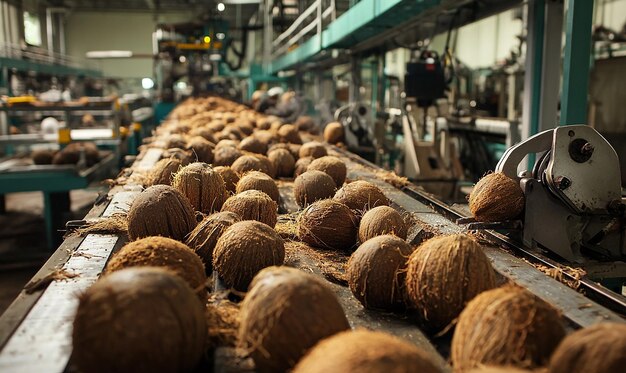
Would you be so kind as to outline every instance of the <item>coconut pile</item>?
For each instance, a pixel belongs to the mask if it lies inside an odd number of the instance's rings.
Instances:
[[[72,363],[78,371],[92,372],[128,371],[191,371],[204,367],[214,348],[234,347],[237,359],[252,361],[257,372],[361,371],[374,372],[443,371],[428,353],[400,338],[380,332],[353,330],[337,292],[337,286],[288,258],[292,255],[310,257],[310,251],[335,254],[337,274],[366,312],[382,311],[407,318],[434,339],[441,334],[452,335],[451,361],[455,369],[468,370],[488,365],[533,369],[546,366],[565,333],[558,312],[520,287],[498,287],[495,271],[480,244],[468,235],[435,236],[416,245],[406,242],[412,223],[407,216],[394,208],[384,191],[389,185],[379,180],[348,180],[346,163],[332,154],[330,145],[343,142],[343,129],[339,123],[328,125],[321,138],[313,120],[304,116],[295,123],[283,123],[276,117],[262,115],[233,102],[214,97],[188,100],[176,107],[145,145],[140,158],[151,148],[162,149],[161,159],[149,170],[130,169],[124,182],[143,186],[125,216],[129,242],[112,255],[101,278],[79,296],[79,304],[74,323]],[[287,198],[299,211],[287,211]]]

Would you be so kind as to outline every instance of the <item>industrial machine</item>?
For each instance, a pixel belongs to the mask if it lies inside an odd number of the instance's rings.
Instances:
[[[334,119],[343,125],[345,132],[345,136],[346,144],[350,150],[362,156],[367,159],[374,161],[376,156],[377,140],[374,129],[373,119],[370,111],[365,103],[359,102],[355,102],[343,106],[335,110]]]

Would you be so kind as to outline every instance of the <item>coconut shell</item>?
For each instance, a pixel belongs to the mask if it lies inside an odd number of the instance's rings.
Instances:
[[[253,136],[263,143],[267,145],[268,149],[271,144],[278,142],[278,137],[272,132],[268,130],[259,130],[254,133]]]
[[[257,121],[256,125],[257,129],[262,130],[267,130],[270,128],[271,122],[268,118],[261,118],[261,119]]]
[[[336,188],[334,181],[329,175],[321,171],[312,170],[305,172],[296,178],[293,185],[293,191],[296,202],[301,207],[305,207],[314,202],[323,199],[332,198],[335,192]]]
[[[375,185],[369,182],[361,180],[359,180],[345,185],[337,191],[334,197],[336,200],[348,206],[352,210],[361,214],[372,208],[379,206],[386,206],[390,205],[390,201],[380,189]]]
[[[291,124],[285,124],[278,129],[277,133],[281,142],[285,143],[302,144],[302,140],[300,137],[297,127]]]
[[[330,199],[315,202],[306,208],[300,216],[298,220],[298,237],[302,241],[316,247],[338,250],[349,250],[356,245],[357,226],[356,228],[357,219],[353,212],[345,205],[337,201]]]
[[[217,147],[214,151],[214,160],[213,164],[216,166],[231,166],[238,158],[242,156],[242,154],[237,148],[229,146],[225,146],[221,147]]]
[[[216,143],[216,140],[211,129],[204,127],[196,127],[198,128],[193,128],[189,133],[190,136],[195,137],[201,137],[206,140],[214,144]]]
[[[350,258],[347,267],[347,274],[349,286],[355,297],[367,308],[389,310],[400,309],[404,307],[406,299],[405,282],[407,262],[413,250],[404,240],[392,235],[380,235],[369,240],[360,245]]]
[[[166,159],[162,159],[157,162],[152,169],[149,176],[149,185],[171,185],[172,180],[174,175],[182,166],[181,162],[177,159],[173,158],[168,158]]]
[[[52,164],[77,164],[80,160],[81,152],[84,152],[85,158],[85,164],[89,167],[95,165],[99,160],[99,152],[97,146],[91,142],[75,142],[69,144],[64,148],[55,154],[52,160]]]
[[[307,157],[300,158],[296,161],[295,166],[294,173],[294,177],[298,177],[298,176],[307,171],[308,167],[312,162],[314,158],[309,156]]]
[[[55,156],[55,151],[51,150],[37,150],[33,152],[32,151],[31,156],[32,160],[35,165],[45,165],[52,164],[54,156]]]
[[[388,234],[392,234],[404,240],[406,240],[408,228],[401,214],[390,206],[378,206],[366,212],[360,221],[358,234],[360,242],[365,242],[373,237]]]
[[[524,194],[517,182],[502,173],[491,173],[482,178],[474,187],[469,197],[469,207],[471,212],[475,219],[479,221],[492,222],[502,221],[514,219],[522,213],[525,205],[525,199]]]
[[[155,236],[153,237],[148,237],[127,243],[116,253],[112,257],[107,264],[105,271],[107,273],[115,272],[125,268],[143,266],[163,267],[168,269],[185,280],[192,289],[198,289],[203,287],[206,281],[205,269],[200,257],[187,246],[181,242],[165,237]]]
[[[239,144],[239,141],[233,140],[227,139],[229,140],[222,140],[217,143],[215,147],[215,149],[219,149],[225,147],[232,147],[237,148]]]
[[[165,139],[166,143],[166,148],[170,149],[171,148],[178,148],[182,149],[186,147],[186,140],[184,136],[179,134],[171,134]]]
[[[346,178],[347,173],[347,169],[345,164],[338,158],[333,156],[323,156],[325,157],[318,158],[312,161],[310,165],[307,168],[307,170],[316,170],[324,172],[331,176],[335,183],[337,188],[341,188],[343,185]]]
[[[273,163],[271,161],[268,157],[262,154],[258,154],[254,153],[252,155],[258,159],[259,160],[260,160],[263,165],[263,170],[260,170],[263,172],[267,174],[271,177],[274,178],[276,175],[276,170]]]
[[[271,173],[266,164],[265,164],[258,158],[250,154],[240,156],[234,163],[233,163],[231,167],[240,177],[244,174],[250,171],[259,171],[267,174]]]
[[[344,129],[342,125],[338,122],[332,122],[328,123],[324,129],[323,136],[325,141],[331,144],[337,144],[345,141],[344,138]]]
[[[177,240],[182,241],[185,237],[196,225],[195,214],[192,206],[187,198],[175,189],[166,185],[156,185],[148,188],[142,192],[136,197],[131,206],[128,213],[128,232],[130,240],[151,236],[159,236],[170,237]]]
[[[247,190],[257,190],[265,193],[271,197],[276,203],[279,203],[280,197],[278,186],[272,178],[266,174],[258,171],[249,171],[239,181],[236,189],[236,193],[240,193]]]
[[[294,158],[288,149],[275,149],[268,152],[268,158],[272,163],[278,177],[291,177],[294,171],[296,162]]]
[[[241,322],[239,332],[240,346],[252,357],[259,372],[283,372],[292,368],[308,350],[321,340],[350,327],[342,308],[332,290],[318,277],[290,267],[271,267],[263,270],[254,278],[241,306]]]
[[[406,279],[408,294],[412,304],[417,310],[420,318],[428,327],[436,331],[442,330],[455,320],[469,301],[482,292],[496,287],[495,272],[479,243],[467,235],[463,234],[452,235],[436,237],[426,241],[410,256]]]
[[[162,159],[173,158],[179,160],[183,166],[185,166],[192,162],[192,158],[190,153],[186,150],[179,148],[169,148],[171,149],[166,149],[162,154]]]
[[[585,372],[604,373],[616,373],[623,372],[626,367],[626,324],[605,322],[593,325],[570,334],[562,341],[551,357],[549,367],[549,373],[581,373]]]
[[[514,285],[507,285],[502,287],[483,292],[470,301],[461,314],[451,344],[451,359],[455,370],[467,370],[480,365],[492,365],[513,366],[526,369],[533,369],[545,366],[553,352],[565,335],[565,331],[558,311],[544,301],[522,288]]]
[[[277,219],[277,211],[278,207],[276,202],[271,197],[264,193],[256,190],[247,190],[228,198],[222,207],[222,211],[229,211],[237,214],[244,220],[255,220],[266,224],[273,228],[276,225]]]
[[[204,218],[188,236],[185,242],[201,259],[204,264],[207,275],[212,272],[212,268],[213,252],[218,240],[226,229],[235,223],[240,221],[240,217],[236,214],[231,212],[219,212]]]
[[[239,291],[247,291],[250,283],[255,275],[264,268],[271,266],[283,264],[285,255],[284,241],[274,229],[265,224],[255,221],[248,220],[239,222],[232,225],[219,238],[214,251],[213,266],[225,284]]]
[[[299,158],[310,156],[314,158],[320,158],[327,155],[327,151],[325,146],[321,142],[312,141],[304,144],[300,147],[299,152]]]
[[[174,176],[172,186],[188,198],[195,210],[207,214],[220,210],[227,197],[227,194],[224,181],[220,175],[213,170],[211,166],[205,163],[195,162],[179,170]]]
[[[411,372],[430,373],[438,373],[443,372],[436,365],[428,354],[414,345],[399,338],[383,332],[361,329],[353,331],[343,331],[321,341],[305,355],[294,368],[293,373],[325,373],[329,372],[344,373],[358,372],[363,373],[407,373]]]
[[[236,172],[233,171],[230,167],[226,166],[218,166],[214,167],[214,171],[220,175],[224,181],[226,189],[229,193],[234,194],[236,190],[236,186],[239,181],[239,177]]]
[[[203,354],[207,336],[207,330],[203,304],[198,299],[190,287],[178,277],[161,268],[142,267],[122,270],[102,278],[80,295],[72,332],[72,365],[76,367],[77,371],[102,373],[117,372],[177,372],[192,371],[199,363]]]
[[[265,154],[268,148],[267,144],[254,137],[246,137],[239,143],[238,148],[242,151],[253,152],[251,153]]]
[[[199,162],[209,163],[213,163],[213,145],[202,137],[192,137],[187,144],[186,149],[190,151],[192,155],[192,159],[194,159]]]
[[[312,117],[308,116],[302,116],[298,117],[295,123],[295,125],[299,131],[308,131],[314,127],[315,123]]]

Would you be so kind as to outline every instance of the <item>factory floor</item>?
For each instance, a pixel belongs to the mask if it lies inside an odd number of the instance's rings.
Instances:
[[[45,236],[43,213],[43,195],[39,192],[26,192],[6,195],[6,214],[0,216],[0,315],[8,307],[24,286],[39,269],[53,252],[47,248]],[[87,189],[70,191],[71,213],[67,215],[67,220],[83,218],[92,206],[99,192],[107,190],[106,186],[95,184]]]

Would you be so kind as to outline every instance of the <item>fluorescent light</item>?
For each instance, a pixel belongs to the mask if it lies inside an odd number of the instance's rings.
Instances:
[[[106,58],[129,58],[133,56],[132,51],[114,50],[110,50],[106,51],[90,51],[86,53],[86,57],[91,59]]]
[[[217,4],[217,9],[219,12],[223,12],[225,10],[225,6],[223,2],[222,4],[221,2]]]

